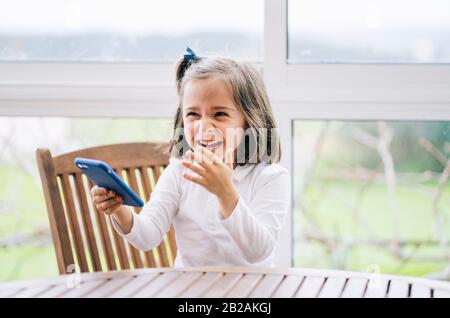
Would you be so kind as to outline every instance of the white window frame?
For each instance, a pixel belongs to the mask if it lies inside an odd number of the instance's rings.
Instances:
[[[261,65],[280,131],[282,143],[282,164],[293,174],[292,146],[293,142],[293,121],[298,119],[401,120],[450,120],[450,64],[290,64],[286,63],[287,51],[287,0],[265,0],[264,43],[264,59]],[[177,100],[174,85],[174,68],[172,64],[140,63],[30,63],[0,63],[0,116],[65,116],[88,117],[173,117]],[[293,213],[289,214],[281,235],[277,256],[277,266],[291,266],[293,262]]]

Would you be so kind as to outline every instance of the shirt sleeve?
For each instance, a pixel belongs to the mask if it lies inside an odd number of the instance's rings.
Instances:
[[[253,197],[250,202],[246,202],[240,195],[233,213],[224,220],[219,210],[218,214],[219,220],[224,226],[234,240],[244,256],[249,263],[254,263],[261,262],[271,254],[275,248],[285,215],[286,215],[290,205],[290,177],[288,171],[283,168],[278,171],[268,175],[261,176],[261,181],[257,186]]]
[[[116,231],[124,238],[137,248],[145,251],[153,248],[159,245],[163,238],[170,228],[173,219],[177,213],[180,199],[180,173],[179,164],[176,159],[171,158],[169,164],[163,172],[157,182],[154,190],[151,195],[150,199],[144,206],[139,214],[132,212],[133,225],[129,233],[125,234],[115,219],[111,216],[112,223]]]

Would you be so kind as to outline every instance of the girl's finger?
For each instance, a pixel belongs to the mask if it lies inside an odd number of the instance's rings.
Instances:
[[[201,186],[202,186],[206,185],[204,183],[204,179],[202,178],[192,176],[188,174],[184,173],[183,176],[184,178]]]
[[[105,210],[104,209],[104,213],[108,214],[108,215],[113,213],[123,204],[120,202],[118,203],[117,203],[110,207]]]
[[[229,150],[231,149],[227,150],[224,157],[225,157],[225,161],[224,159],[225,164],[233,170],[233,164],[235,160],[234,159],[234,150]]]
[[[191,163],[186,161],[184,161],[182,162],[183,166],[184,166],[197,174],[203,177],[206,175],[206,170]]]
[[[220,161],[220,159],[213,153],[207,149],[202,147],[201,149],[200,147],[200,151],[204,157],[208,158],[212,163],[219,163]]]
[[[192,152],[193,151],[188,151],[186,154],[189,159],[193,160],[198,163],[203,167],[206,169],[211,162],[210,159],[203,155],[202,154],[200,151]]]
[[[97,209],[104,211],[114,205],[118,203],[122,204],[123,202],[121,197],[117,197],[105,201],[101,203],[97,204]]]
[[[96,184],[91,190],[91,194],[93,195],[97,195],[106,194],[108,193],[108,190],[107,189],[102,187],[98,187]]]
[[[95,202],[93,203],[101,203],[107,200],[116,196],[116,193],[112,191],[109,191],[107,194],[103,195],[94,195],[93,201]]]

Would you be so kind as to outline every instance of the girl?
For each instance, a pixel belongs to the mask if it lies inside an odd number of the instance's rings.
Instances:
[[[280,157],[280,143],[272,111],[261,75],[249,64],[225,58],[199,58],[190,48],[177,66],[176,79],[179,98],[179,103],[174,122],[174,132],[170,147],[172,154],[169,164],[160,177],[150,199],[143,208],[140,214],[136,214],[130,207],[122,205],[122,199],[114,193],[103,188],[95,187],[91,190],[94,202],[99,210],[111,216],[115,230],[137,248],[148,251],[158,245],[173,222],[178,249],[174,267],[221,265],[246,266],[250,265],[273,266],[274,251],[283,221],[289,205],[290,193],[290,178],[287,170],[278,164]]]

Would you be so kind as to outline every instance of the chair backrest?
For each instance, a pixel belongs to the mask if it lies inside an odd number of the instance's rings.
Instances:
[[[120,236],[113,228],[109,217],[98,211],[92,203],[90,191],[93,185],[90,180],[72,163],[77,156],[105,161],[145,200],[149,200],[153,189],[163,169],[168,165],[169,157],[166,153],[162,151],[165,145],[160,143],[128,143],[94,147],[63,154],[53,157],[49,149],[37,149],[36,155],[49,217],[52,237],[54,245],[60,274],[64,274],[75,270],[77,264],[81,272],[129,269],[149,267],[166,267],[173,266],[176,250],[175,235],[172,227],[160,245],[152,250],[144,252],[135,248]],[[138,214],[141,209],[134,209]]]

